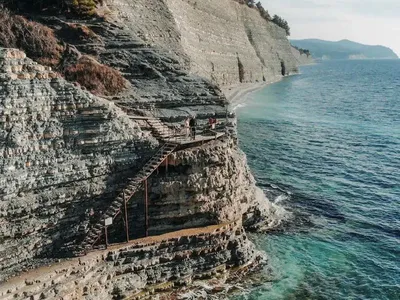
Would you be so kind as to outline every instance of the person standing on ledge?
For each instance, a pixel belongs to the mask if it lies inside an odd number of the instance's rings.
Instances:
[[[190,119],[189,117],[185,119],[184,128],[185,136],[187,139],[190,135],[190,123],[191,117]]]
[[[190,119],[189,124],[191,132],[192,140],[195,140],[196,138],[196,124],[197,126],[196,117],[194,116]]]

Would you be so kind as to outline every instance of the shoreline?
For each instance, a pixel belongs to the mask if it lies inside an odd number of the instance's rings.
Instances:
[[[272,80],[264,82],[246,83],[241,83],[220,87],[223,93],[229,102],[231,107],[235,108],[238,105],[244,102],[248,96],[252,93],[260,90],[274,83],[281,81],[285,77],[281,76]]]
[[[245,101],[248,96],[252,93],[260,90],[270,85],[278,82],[284,79],[284,78],[302,74],[300,71],[298,73],[294,73],[286,76],[276,76],[275,79],[263,82],[240,83],[229,85],[219,87],[229,102],[230,106],[234,108]],[[300,65],[303,66],[309,66],[317,64],[316,62],[313,62],[309,64]]]

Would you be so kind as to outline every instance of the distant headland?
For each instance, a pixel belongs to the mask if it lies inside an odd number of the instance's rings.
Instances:
[[[306,39],[302,40],[291,40],[292,45],[298,48],[309,50],[312,55],[315,59],[324,59],[322,60],[331,59],[397,59],[399,58],[391,48],[379,45],[372,46],[358,43],[348,40],[342,40],[334,42],[316,39]]]

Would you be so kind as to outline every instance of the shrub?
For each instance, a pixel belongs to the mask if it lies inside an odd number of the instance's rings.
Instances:
[[[232,0],[240,4],[245,5],[246,5],[251,8],[256,9],[258,10],[262,18],[263,18],[268,21],[271,21],[271,18],[267,10],[266,11],[259,0],[256,4],[255,0]]]
[[[280,27],[284,29],[285,29],[287,37],[288,36],[290,36],[290,28],[287,21],[280,17],[281,16],[275,15],[271,21]]]
[[[80,15],[87,15],[89,16],[94,14],[97,2],[102,4],[103,0],[17,0],[19,1],[11,0],[0,0],[0,3],[13,10],[23,12],[30,13],[33,11],[46,11],[50,13],[59,12],[68,12]]]
[[[101,39],[98,35],[85,25],[70,23],[65,23],[63,27],[56,31],[58,37],[62,40],[67,43],[74,44],[78,44],[84,42],[99,42]]]
[[[72,3],[72,7],[73,11],[79,14],[84,15],[92,15],[95,13],[96,3],[98,1],[94,0],[73,0]]]
[[[0,30],[0,46],[8,48],[18,48],[24,51],[30,57],[38,62],[46,65],[55,66],[59,63],[63,49],[56,37],[52,29],[36,22],[30,21],[21,16],[11,14],[7,9],[0,9]]]
[[[122,91],[126,85],[125,80],[118,71],[110,67],[101,64],[89,56],[82,56],[79,60],[77,64],[67,67],[64,73],[67,80],[74,81],[85,87],[94,94],[99,95],[114,95]]]
[[[256,6],[262,18],[263,18],[268,21],[271,21],[271,17],[268,12],[269,11],[265,10],[261,3],[262,2],[257,2]]]
[[[298,46],[295,46],[291,45],[301,53],[299,54],[303,54],[307,55],[308,58],[311,54],[310,50],[297,47]]]
[[[252,8],[254,8],[256,6],[255,1],[256,0],[248,0],[247,3],[248,6]]]

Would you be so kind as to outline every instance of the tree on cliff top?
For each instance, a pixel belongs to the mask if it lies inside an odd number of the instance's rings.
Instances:
[[[247,4],[248,6],[253,8],[254,7],[256,6],[255,1],[256,0],[249,0]]]
[[[299,54],[303,54],[307,55],[308,58],[311,54],[310,50],[301,48],[293,45],[291,46],[293,47],[299,51],[301,53]]]
[[[284,29],[285,29],[287,37],[288,36],[290,36],[290,28],[287,21],[280,17],[281,16],[275,15],[271,21],[280,27]]]
[[[265,20],[270,21],[271,21],[271,17],[268,11],[264,9],[264,8],[261,3],[262,2],[257,2],[256,6],[259,11],[260,14]]]
[[[240,4],[246,4],[248,7],[253,8],[258,10],[262,18],[263,18],[268,21],[271,21],[271,17],[267,10],[263,7],[261,2],[259,0],[256,4],[255,0],[232,0]]]

